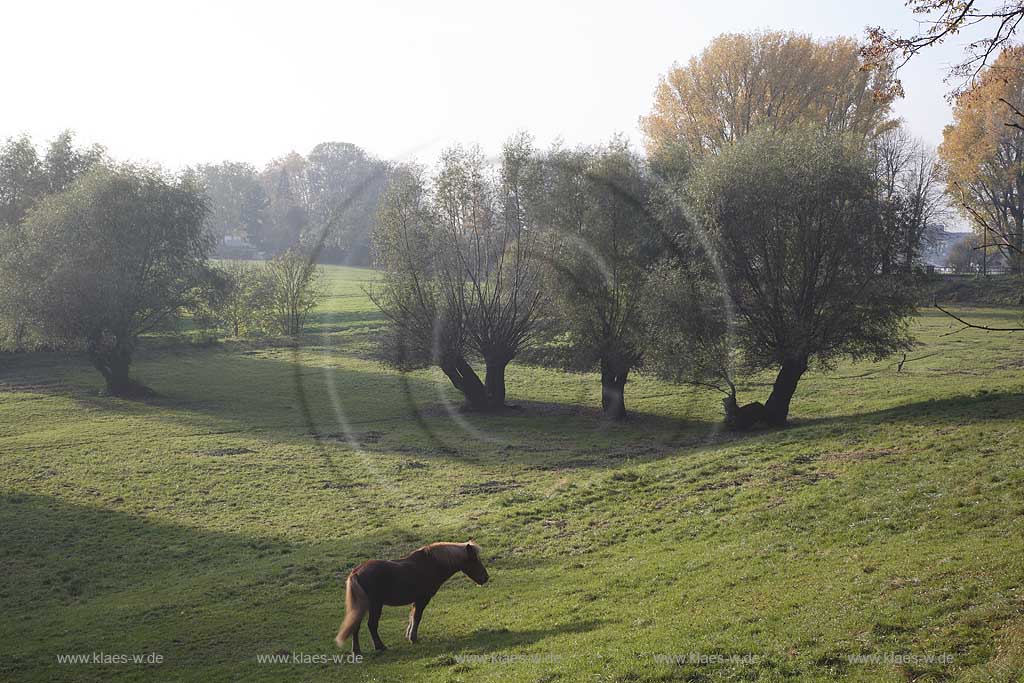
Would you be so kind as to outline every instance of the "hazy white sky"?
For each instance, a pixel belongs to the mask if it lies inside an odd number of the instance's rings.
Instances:
[[[440,148],[453,142],[478,142],[492,152],[515,130],[528,129],[543,145],[560,136],[568,142],[599,141],[621,131],[640,143],[637,119],[648,111],[657,79],[674,61],[685,62],[718,34],[766,28],[793,29],[820,36],[861,35],[868,23],[914,29],[913,17],[899,0],[782,0],[581,2],[372,2],[273,2],[84,2],[16,1],[4,5],[0,57],[6,80],[0,112],[0,139],[26,132],[41,142],[67,127],[77,131],[80,142],[101,142],[118,158],[152,161],[172,167],[230,159],[261,164],[292,149],[305,153],[318,141],[350,141],[383,158],[432,160]],[[942,76],[964,40],[920,57],[902,74],[908,96],[896,108],[915,134],[937,143],[950,116]]]

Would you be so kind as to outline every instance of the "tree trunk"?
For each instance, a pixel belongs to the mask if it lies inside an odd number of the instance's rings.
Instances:
[[[130,378],[130,370],[132,351],[131,346],[120,339],[111,335],[105,335],[100,339],[91,341],[88,346],[88,351],[91,362],[104,377],[107,393],[114,396],[145,396],[152,395],[152,391]]]
[[[1014,275],[1020,275],[1024,274],[1024,254],[1022,254],[1022,244],[1019,238],[1014,235],[1010,235],[1011,248],[1004,250],[1006,254],[1010,273]]]
[[[492,361],[486,363],[485,386],[486,392],[492,409],[499,410],[505,407],[506,390],[505,385],[505,370],[507,365],[507,361]]]
[[[442,360],[439,366],[452,383],[464,396],[463,409],[468,411],[483,412],[490,410],[490,403],[487,390],[470,364],[461,355]]]
[[[1008,248],[1003,250],[1006,254],[1008,266],[1011,274],[1016,275],[1024,274],[1024,213],[1010,208],[1012,220],[1007,220],[1006,240],[1009,244]]]
[[[776,426],[784,426],[787,421],[791,398],[794,394],[798,383],[802,375],[806,371],[808,359],[805,355],[797,357],[789,357],[784,360],[774,383],[773,389],[764,407],[768,424]]]
[[[126,354],[116,354],[109,360],[109,373],[106,377],[108,392],[112,395],[127,395],[133,393],[135,386],[129,375],[130,359]]]
[[[601,369],[602,395],[602,411],[605,417],[617,420],[622,420],[627,416],[624,402],[624,390],[629,370],[617,371],[602,360]]]

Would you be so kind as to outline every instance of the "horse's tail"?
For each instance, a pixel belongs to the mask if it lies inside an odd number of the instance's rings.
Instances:
[[[340,647],[360,625],[363,617],[369,608],[369,601],[365,592],[358,582],[354,573],[350,574],[346,582],[345,607],[345,615],[336,638],[336,643]]]

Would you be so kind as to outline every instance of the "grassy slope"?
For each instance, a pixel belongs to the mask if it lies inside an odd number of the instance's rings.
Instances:
[[[1004,306],[1019,307],[1024,301],[1024,296],[1020,278],[1008,275],[1002,275],[983,277],[977,275],[967,276],[944,275],[946,276],[936,276],[932,279],[925,302],[930,305],[935,300],[941,305],[948,304],[964,306]]]
[[[0,679],[50,680],[70,669],[55,663],[56,653],[162,653],[161,667],[78,665],[77,679],[170,677],[209,680],[647,681],[1016,680],[1024,674],[1024,476],[1021,448],[1024,366],[1015,337],[970,331],[948,336],[949,320],[928,312],[914,323],[921,345],[900,374],[892,362],[850,365],[805,378],[794,402],[794,427],[782,431],[735,436],[719,433],[717,396],[641,378],[628,386],[627,403],[639,415],[627,425],[607,425],[595,417],[597,379],[526,367],[510,370],[509,396],[525,406],[520,416],[452,418],[442,406],[455,395],[436,371],[400,377],[368,359],[377,316],[359,288],[366,271],[333,269],[334,295],[314,321],[315,333],[302,348],[237,343],[207,349],[149,352],[137,371],[162,397],[146,404],[98,397],[99,376],[77,359],[50,355],[3,358],[0,397]],[[403,642],[405,609],[386,608],[381,633],[391,650],[360,665],[256,665],[257,653],[333,653],[345,572],[362,558],[399,555],[427,541],[472,537],[483,544],[493,581],[481,589],[460,576],[444,587],[427,610],[417,646]],[[756,654],[756,663],[671,666],[653,661],[653,653]],[[954,665],[848,664],[847,654],[953,654]],[[555,661],[508,664],[459,663],[455,654],[543,655]],[[741,388],[741,399],[765,399],[768,377]],[[1015,312],[974,311],[979,320],[1009,322]]]

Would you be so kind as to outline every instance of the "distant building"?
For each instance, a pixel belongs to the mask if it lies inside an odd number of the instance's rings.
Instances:
[[[217,258],[238,259],[253,259],[260,258],[263,253],[257,251],[255,246],[253,245],[244,237],[236,235],[225,235],[217,246],[214,256]]]
[[[950,253],[954,245],[971,234],[970,232],[949,231],[943,226],[939,226],[927,241],[921,256],[923,264],[941,268],[945,267]]]

